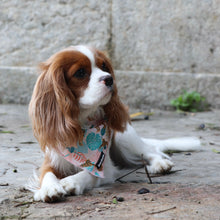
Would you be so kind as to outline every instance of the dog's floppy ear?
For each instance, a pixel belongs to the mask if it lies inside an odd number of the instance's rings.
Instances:
[[[126,128],[127,121],[128,122],[130,122],[130,119],[128,113],[128,109],[123,105],[118,96],[119,95],[114,94],[113,95],[110,101],[107,105],[104,106],[104,108],[108,121],[109,126],[114,130],[117,131],[123,132]]]
[[[108,71],[112,76],[114,81],[113,90],[112,96],[110,101],[104,106],[104,110],[108,121],[108,124],[113,130],[123,132],[126,128],[127,121],[128,122],[130,122],[130,118],[128,113],[128,109],[121,101],[118,95],[118,91],[117,89],[115,77],[113,68],[110,60],[106,55],[105,53],[98,50],[95,50],[97,58],[98,61],[98,57],[99,58],[107,64]]]
[[[78,121],[79,109],[78,102],[76,98],[72,92],[68,87],[66,83],[64,72],[62,65],[59,66],[56,62],[49,61],[42,64],[41,67],[42,72],[37,81],[35,86],[31,100],[29,106],[29,114],[31,119],[35,137],[36,137],[40,144],[43,150],[45,150],[45,147],[57,149],[63,146],[69,146],[75,143],[81,139],[83,135]]]
[[[115,78],[113,70],[112,70],[111,74],[114,80],[114,84],[113,93],[111,99],[108,104],[105,105],[104,108],[105,113],[107,117],[109,126],[114,130],[117,131],[123,132],[126,128],[127,121],[128,122],[130,122],[130,118],[128,113],[128,109],[121,101],[118,95],[117,87],[115,82]]]

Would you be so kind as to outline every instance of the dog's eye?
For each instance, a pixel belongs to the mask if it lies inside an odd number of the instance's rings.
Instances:
[[[81,79],[85,77],[86,76],[86,72],[85,69],[81,68],[79,69],[75,72],[74,77]]]
[[[103,62],[102,65],[102,67],[101,67],[104,72],[109,72],[109,68],[107,66],[105,62]]]

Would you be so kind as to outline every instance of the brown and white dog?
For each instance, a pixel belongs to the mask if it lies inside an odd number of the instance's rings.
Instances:
[[[169,139],[164,141],[158,140],[140,138],[131,125],[129,120],[129,116],[126,108],[122,103],[119,98],[116,85],[114,72],[109,59],[101,52],[95,49],[85,46],[72,46],[57,53],[52,56],[45,62],[41,64],[41,73],[36,83],[30,103],[29,108],[29,112],[32,123],[34,134],[38,141],[45,156],[44,162],[40,170],[39,187],[28,186],[34,193],[34,199],[38,201],[51,202],[56,201],[65,195],[73,194],[78,195],[83,193],[85,189],[96,187],[104,184],[113,182],[120,175],[120,171],[131,167],[140,166],[142,163],[142,158],[147,161],[149,172],[156,173],[168,171],[172,168],[173,164],[168,156],[162,153],[167,150],[178,150],[182,151],[199,149],[200,143],[198,139],[194,138]]]

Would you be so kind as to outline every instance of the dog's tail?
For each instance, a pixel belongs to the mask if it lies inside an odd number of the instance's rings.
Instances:
[[[166,152],[164,153],[171,151],[176,152],[193,151],[197,151],[201,149],[201,143],[199,139],[195,137],[183,137],[179,138],[172,138],[164,140],[148,139],[142,138],[142,139],[145,143],[154,147],[155,147],[158,152]]]
[[[40,189],[40,183],[39,178],[35,169],[33,172],[33,175],[30,177],[25,185],[25,189],[26,189],[34,193],[38,190]]]

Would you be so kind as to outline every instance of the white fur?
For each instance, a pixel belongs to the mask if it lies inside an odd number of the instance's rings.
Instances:
[[[127,124],[127,130],[123,133],[116,133],[115,142],[117,146],[125,157],[130,163],[133,163],[133,161],[136,161],[143,156],[143,159],[149,162],[150,165],[148,166],[149,172],[153,173],[157,173],[167,171],[171,169],[173,165],[174,164],[170,161],[168,156],[167,155],[165,159],[163,154],[162,151],[157,151],[149,141],[147,145],[140,137],[139,137],[134,129],[131,125]]]
[[[34,196],[34,200],[37,201],[41,201],[45,202],[49,197],[52,200],[54,200],[58,198],[64,196],[62,195],[66,195],[66,191],[65,191],[57,178],[52,172],[47,172],[49,173],[46,173],[43,179],[41,186],[41,188],[35,192]]]
[[[52,166],[59,171],[67,175],[64,179],[58,180],[54,174],[50,172],[46,173],[43,179],[42,184],[40,189],[29,186],[29,189],[35,192],[34,199],[44,201],[51,201],[64,195],[73,193],[77,195],[82,194],[85,190],[104,184],[113,182],[120,175],[121,171],[113,163],[110,157],[108,149],[105,159],[104,171],[105,179],[98,178],[85,171],[81,171],[63,158],[56,152],[47,150],[46,154],[50,157]],[[192,150],[198,150],[200,146],[200,141],[195,138],[186,138],[162,140],[140,138],[133,128],[130,124],[127,124],[127,130],[123,133],[117,132],[115,136],[115,144],[117,148],[122,155],[129,163],[137,166],[142,164],[141,158],[147,161],[149,172],[154,173],[168,171],[172,168],[173,164],[168,156],[162,152],[169,150],[187,151]],[[104,118],[104,112],[101,106],[107,103],[111,97],[110,91],[100,79],[100,78],[111,74],[104,72],[95,66],[95,59],[91,50],[84,46],[78,46],[73,48],[84,54],[90,59],[92,70],[88,87],[85,89],[84,94],[79,100],[80,106],[80,113],[79,120],[82,126],[88,116],[96,116],[97,120]],[[112,114],[117,114],[117,112],[113,112]]]
[[[33,171],[33,176],[31,176],[28,180],[27,184],[25,184],[25,188],[35,193],[40,189],[40,183],[39,178],[36,172],[36,170]]]
[[[169,171],[173,165],[168,156],[164,158],[164,154],[161,150],[199,150],[199,140],[195,138],[186,138],[162,140],[146,139],[139,137],[131,125],[127,124],[127,130],[123,133],[117,132],[115,138],[115,143],[122,153],[127,160],[131,163],[136,162],[136,165],[141,165],[142,163],[140,159],[142,155],[145,160],[149,163],[148,169],[150,173],[157,173]],[[81,171],[71,176],[71,172],[75,173],[77,169],[54,151],[50,153],[52,164],[55,167],[60,171],[70,175],[60,180],[57,179],[53,173],[47,173],[44,178],[40,189],[33,190],[33,186],[31,190],[35,192],[34,198],[37,202],[38,200],[45,201],[47,197],[54,197],[55,199],[61,197],[65,195],[72,194],[79,195],[83,193],[86,189],[90,189],[107,183],[112,183],[121,175],[121,171],[117,167],[113,165],[108,151],[105,160],[104,173],[105,177],[104,179],[95,177],[86,171]],[[185,140],[186,147],[184,148],[182,143]]]
[[[97,178],[86,171],[82,171],[74,175],[68,176],[60,180],[60,182],[65,191],[69,194],[75,193],[73,194],[78,195],[79,195],[83,193],[85,189],[87,189],[92,188],[96,186]]]
[[[91,74],[89,83],[87,88],[85,89],[84,94],[81,98],[80,97],[79,103],[82,108],[90,108],[93,106],[97,106],[107,104],[111,97],[110,89],[101,81],[100,82],[100,78],[106,76],[110,76],[110,74],[101,70],[97,67],[92,69],[92,74]]]
[[[83,45],[80,45],[76,46],[72,46],[73,49],[78,51],[85,55],[86,56],[87,56],[91,63],[92,69],[95,65],[95,60],[94,55],[89,47]]]
[[[92,70],[89,83],[87,88],[85,89],[84,94],[80,99],[79,101],[80,107],[85,108],[90,108],[94,106],[102,105],[107,104],[111,97],[110,88],[106,87],[102,80],[101,82],[99,78],[106,76],[110,76],[110,74],[101,70],[102,69],[97,68],[95,64],[95,59],[94,55],[91,50],[87,47],[82,45],[78,45],[78,46],[71,47],[83,54],[89,58],[91,65],[91,70]]]

